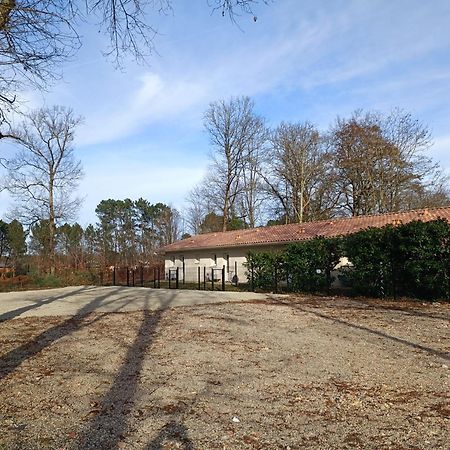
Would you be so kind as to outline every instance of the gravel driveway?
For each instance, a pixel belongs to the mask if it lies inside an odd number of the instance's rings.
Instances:
[[[450,423],[450,304],[392,303],[337,298],[289,297],[189,306],[152,311],[123,311],[135,300],[134,290],[96,290],[86,287],[80,297],[89,296],[72,307],[71,312],[81,307],[77,316],[18,317],[0,322],[0,450],[144,450],[243,449],[448,450]],[[32,301],[47,301],[52,304],[45,294]],[[74,297],[69,296],[53,301],[62,303]],[[124,307],[117,312],[117,297]],[[197,292],[199,302],[206,300]]]
[[[135,287],[106,287],[83,286],[55,289],[4,293],[0,293],[0,321],[18,317],[40,317],[44,316],[81,315],[93,312],[110,312],[164,309],[170,307],[226,302],[232,302],[253,299],[267,299],[268,295],[247,292],[201,291],[158,289]]]

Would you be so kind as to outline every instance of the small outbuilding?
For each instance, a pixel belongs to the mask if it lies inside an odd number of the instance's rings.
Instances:
[[[312,239],[320,236],[328,238],[341,236],[357,232],[370,227],[382,227],[390,224],[395,225],[405,224],[415,220],[428,221],[439,219],[447,219],[450,223],[450,207],[440,207],[403,212],[342,218],[297,224],[290,224],[197,235],[166,246],[162,249],[165,259],[165,274],[167,279],[178,267],[179,279],[188,282],[194,282],[198,281],[199,267],[202,272],[201,277],[211,278],[215,272],[218,278],[225,267],[225,281],[232,282],[247,282],[247,270],[245,265],[248,253],[252,251],[264,252],[271,251],[280,251],[289,244]]]

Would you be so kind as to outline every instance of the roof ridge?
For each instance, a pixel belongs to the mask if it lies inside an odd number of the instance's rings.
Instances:
[[[400,214],[417,213],[423,211],[433,211],[441,209],[450,209],[450,204],[445,206],[421,208],[403,211],[396,211],[381,213],[377,213],[360,215],[356,216],[340,217],[334,217],[330,218],[304,222],[296,222],[285,224],[281,224],[261,226],[250,228],[246,228],[234,230],[220,231],[198,234],[185,239],[191,239],[198,236],[208,236],[227,233],[249,231],[263,228],[265,229],[282,227],[291,226],[303,226],[303,225],[329,222],[340,221],[352,220],[366,218],[377,217],[381,217],[391,215]]]
[[[295,224],[300,225],[310,223],[317,223],[338,221],[353,220],[361,218],[381,217],[391,215],[400,214],[417,213],[423,211],[434,211],[440,209],[450,209],[450,204],[446,206],[420,208],[403,211],[396,211],[380,213],[376,213],[360,215],[356,216],[340,217],[336,217],[327,219],[323,219],[316,221],[297,223]]]
[[[428,221],[437,219],[441,217],[450,221],[450,206],[435,207],[368,215],[325,219],[319,221],[276,225],[223,232],[214,232],[197,235],[173,243],[163,247],[162,250],[173,251],[180,249],[215,247],[260,245],[265,244],[273,244],[285,242],[293,242],[311,239],[317,236],[331,237],[356,232],[365,228],[382,226],[399,221],[407,223],[417,220]]]

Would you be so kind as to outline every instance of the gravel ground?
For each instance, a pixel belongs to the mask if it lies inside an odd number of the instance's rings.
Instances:
[[[91,312],[73,317],[22,317],[0,323],[0,449],[146,449],[387,449],[402,450],[425,449],[448,449],[450,440],[450,304],[394,303],[311,297],[290,297],[262,300],[171,308],[157,311],[111,312]]]
[[[173,289],[152,289],[148,288],[111,286],[107,287],[89,286],[78,286],[53,289],[0,293],[0,322],[19,317],[34,317],[68,315],[84,315],[94,312],[120,312],[145,310],[154,310],[171,307],[222,302],[227,302],[260,299],[266,299],[272,295],[247,292],[179,290]],[[275,296],[279,298],[284,296]]]

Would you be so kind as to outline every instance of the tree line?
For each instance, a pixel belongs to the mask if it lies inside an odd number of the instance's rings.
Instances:
[[[17,273],[28,271],[30,266],[33,271],[40,273],[57,273],[61,269],[97,271],[111,265],[120,266],[152,265],[158,258],[156,251],[162,246],[171,243],[179,237],[179,213],[173,208],[162,203],[153,204],[143,198],[134,201],[129,199],[121,200],[102,200],[96,208],[98,223],[90,224],[84,228],[78,223],[63,223],[54,227],[54,235],[50,235],[49,219],[43,219],[31,225],[28,234],[19,221],[14,220],[9,223],[0,221],[0,266],[13,268]]]
[[[399,110],[387,114],[357,111],[349,119],[338,118],[326,132],[320,131],[312,123],[283,123],[271,128],[266,125],[266,121],[255,113],[253,102],[247,96],[212,103],[205,113],[204,122],[211,141],[210,166],[206,176],[188,195],[186,210],[181,214],[171,206],[142,199],[103,200],[96,209],[98,223],[85,228],[73,223],[81,203],[75,193],[84,173],[74,153],[75,131],[82,120],[69,108],[58,106],[31,111],[15,129],[17,151],[13,157],[1,162],[6,169],[4,184],[15,200],[10,216],[30,231],[29,251],[40,261],[38,265],[52,274],[58,266],[85,267],[146,263],[153,260],[157,248],[181,237],[187,230],[181,223],[186,224],[193,234],[284,223],[298,223],[342,216],[354,216],[398,211],[449,204],[448,180],[437,163],[427,154],[432,142],[429,129],[409,114]]]
[[[348,118],[337,118],[327,131],[322,131],[310,122],[284,122],[274,127],[267,127],[265,119],[256,113],[253,101],[246,96],[211,103],[204,116],[204,125],[210,139],[211,148],[209,169],[206,176],[188,195],[187,219],[193,233],[211,232],[269,224],[296,223],[332,218],[338,216],[353,216],[391,212],[426,207],[440,206],[450,203],[448,180],[439,166],[427,153],[433,141],[428,127],[408,113],[397,109],[387,114],[357,110]]]

